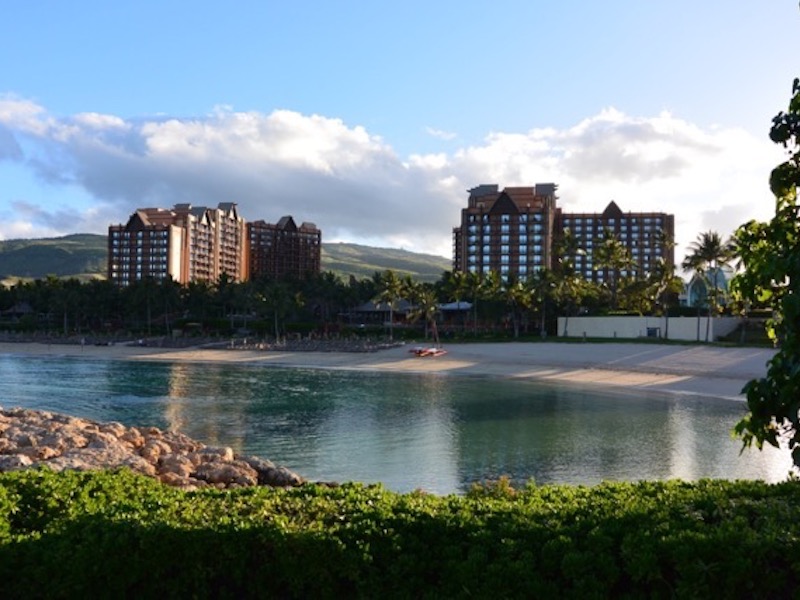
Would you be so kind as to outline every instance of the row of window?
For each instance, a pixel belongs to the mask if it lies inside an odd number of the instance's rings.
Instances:
[[[619,231],[620,235],[626,236],[630,233],[637,235],[641,233],[650,234],[662,231],[660,227],[645,226],[641,227],[637,225],[629,228],[626,226],[620,226]],[[576,235],[582,236],[595,234],[599,238],[603,237],[606,228],[598,226],[596,229],[588,225],[585,229],[579,225],[570,228],[570,231]]]
[[[141,230],[132,232],[130,231],[123,231],[115,230],[111,232],[112,240],[118,239],[129,240],[133,238],[140,239],[149,238],[151,239],[156,238],[164,238],[168,237],[168,230]]]
[[[529,262],[539,265],[543,263],[543,258],[540,256],[529,257],[525,255],[516,256],[516,262],[521,265],[527,264]],[[479,262],[483,264],[488,264],[492,261],[490,255],[484,254],[481,261],[479,255],[471,255],[467,257],[468,264],[478,264]],[[511,264],[511,257],[506,255],[499,256],[501,264]]]
[[[518,267],[516,271],[516,275],[521,281],[525,281],[529,273],[536,273],[542,270],[542,266],[534,266],[529,269],[528,267],[523,265]],[[492,267],[485,265],[479,268],[477,265],[472,265],[467,269],[472,273],[480,272],[487,274],[492,271]],[[502,278],[505,279],[510,275],[511,271],[510,267],[506,265],[502,265],[499,271]]]
[[[539,244],[534,244],[530,246],[526,244],[520,244],[514,247],[515,253],[523,256],[528,255],[530,250],[536,255],[542,254],[543,246]],[[502,244],[500,247],[500,256],[510,254],[511,246],[507,244]],[[468,255],[474,255],[478,253],[478,245],[470,245],[468,248]],[[487,255],[492,253],[490,245],[484,244],[481,249],[483,254]]]
[[[515,231],[510,225],[504,224],[499,227],[488,224],[482,225],[472,224],[468,226],[467,231],[470,234],[476,234],[480,232],[484,234],[490,234],[494,231],[503,234],[509,234]],[[516,228],[516,232],[522,235],[529,233],[534,233],[539,234],[543,232],[543,226],[540,224],[535,224],[529,225],[521,224]]]
[[[605,225],[613,226],[617,224],[616,218],[608,218],[608,219],[588,217],[574,217],[564,216],[562,220],[564,226],[569,226],[573,224],[578,225],[582,224],[591,225],[596,225],[601,227]],[[623,217],[618,220],[620,225],[634,224],[654,225],[659,226],[663,225],[663,221],[662,217]]]
[[[541,223],[543,221],[543,217],[542,213],[534,213],[530,214],[526,213],[521,213],[516,215],[516,221],[519,223],[526,223],[530,221],[537,223]],[[478,222],[489,223],[490,221],[490,215],[485,213],[481,215],[472,214],[468,215],[468,223],[474,223]],[[501,223],[512,223],[512,215],[503,213],[499,219]]]

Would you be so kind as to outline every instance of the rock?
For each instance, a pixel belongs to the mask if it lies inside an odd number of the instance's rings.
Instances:
[[[118,437],[122,440],[131,445],[131,447],[138,449],[144,446],[145,442],[145,438],[137,428],[131,427],[120,436]]]
[[[233,484],[241,486],[254,486],[258,484],[259,480],[258,473],[246,463],[242,461],[235,461],[229,462],[215,461],[213,462],[205,462],[198,466],[194,474],[197,479],[205,481],[212,484],[223,484],[227,487]]]
[[[27,468],[33,465],[34,462],[31,458],[24,455],[15,454],[13,455],[0,455],[0,472],[18,470]]]
[[[221,460],[224,461],[230,461],[234,460],[234,453],[231,447],[204,447],[196,452],[200,458],[200,463],[205,462]]]
[[[159,461],[158,468],[159,474],[173,474],[182,477],[189,477],[195,470],[195,466],[186,455],[173,454],[163,458]]]
[[[232,448],[207,446],[179,432],[161,430],[155,427],[129,428],[117,422],[103,423],[44,411],[16,408],[9,410],[0,410],[0,472],[45,466],[55,471],[128,468],[184,490],[193,490],[210,486],[221,489],[247,486],[264,485],[287,487],[301,485],[305,482],[300,476],[267,460],[256,457],[239,457]]]

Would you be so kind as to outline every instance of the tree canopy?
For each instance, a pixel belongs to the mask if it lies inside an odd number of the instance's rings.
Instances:
[[[788,442],[795,466],[800,466],[800,297],[797,292],[800,281],[800,222],[798,218],[797,190],[800,185],[800,79],[794,79],[788,112],[780,112],[773,120],[770,138],[787,150],[788,158],[771,171],[770,187],[775,199],[775,215],[768,223],[750,221],[736,230],[735,237],[744,271],[737,279],[737,287],[747,298],[765,303],[773,310],[774,317],[769,326],[769,335],[780,348],[769,364],[766,376],[749,382],[745,388],[749,414],[736,425],[735,432],[742,437],[745,448],[755,443],[759,449],[766,443],[777,447],[783,439]]]

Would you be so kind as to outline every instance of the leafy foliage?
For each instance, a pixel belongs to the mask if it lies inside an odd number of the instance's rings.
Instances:
[[[795,465],[800,467],[800,297],[797,292],[800,281],[800,221],[798,217],[797,191],[800,184],[800,79],[795,79],[788,113],[781,112],[774,118],[770,138],[787,149],[788,159],[773,170],[770,179],[771,190],[775,197],[775,215],[769,223],[749,222],[740,227],[735,235],[745,272],[737,278],[737,288],[746,298],[767,304],[775,316],[770,323],[769,334],[781,348],[769,363],[767,375],[763,378],[750,381],[745,388],[749,413],[734,429],[742,438],[746,448],[754,443],[759,449],[766,443],[776,446],[785,438],[791,448]]]
[[[0,593],[4,597],[266,597],[575,597],[690,597],[767,598],[792,596],[799,581],[800,485],[726,481],[609,483],[594,487],[534,486],[515,491],[502,481],[475,489],[465,496],[438,497],[422,493],[396,494],[379,487],[347,484],[335,489],[311,485],[289,490],[263,488],[185,493],[128,471],[93,473],[27,471],[0,475]]]

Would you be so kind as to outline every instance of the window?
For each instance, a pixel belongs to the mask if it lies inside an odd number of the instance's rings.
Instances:
[[[510,215],[506,214],[501,214],[501,223],[509,223],[510,221]]]

